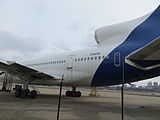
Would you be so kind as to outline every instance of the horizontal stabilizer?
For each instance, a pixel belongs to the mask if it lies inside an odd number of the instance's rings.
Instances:
[[[125,62],[137,68],[144,70],[149,70],[155,68],[160,67],[160,37],[159,37],[144,47],[139,49],[136,51],[132,53],[125,58]]]

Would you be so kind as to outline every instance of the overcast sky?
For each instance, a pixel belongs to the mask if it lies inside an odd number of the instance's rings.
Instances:
[[[31,58],[37,58],[55,54],[67,51],[86,48],[87,47],[96,45],[93,34],[96,29],[107,25],[125,21],[133,19],[144,15],[152,11],[160,4],[160,0],[0,0],[0,58],[11,60],[27,60]]]

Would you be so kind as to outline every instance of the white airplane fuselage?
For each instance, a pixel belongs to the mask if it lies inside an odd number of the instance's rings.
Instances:
[[[94,75],[97,69],[104,59],[109,59],[109,56],[107,56],[109,52],[106,47],[93,47],[93,48],[76,51],[62,54],[57,55],[40,59],[39,60],[35,60],[28,62],[22,63],[25,65],[31,68],[42,72],[61,79],[62,77],[63,75],[64,77],[63,83],[64,85],[73,86],[91,86],[91,83]],[[51,84],[60,84],[56,82],[58,81],[53,81],[53,83],[48,83],[48,85]],[[43,83],[39,83],[39,81],[35,83],[38,84],[42,84],[43,86]]]

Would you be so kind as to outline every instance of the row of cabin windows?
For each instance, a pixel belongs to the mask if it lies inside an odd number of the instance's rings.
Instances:
[[[105,58],[105,56],[97,56],[93,57],[89,57],[81,58],[77,58],[76,57],[75,62],[78,61],[83,61],[96,60],[100,60]],[[67,61],[65,60],[59,60],[61,61],[56,61],[48,62],[40,63],[28,65],[29,66],[41,65],[54,64],[64,63]]]
[[[65,63],[67,61],[65,60],[59,60],[61,61],[57,61],[47,62],[42,63],[27,65],[29,66],[42,65],[52,64]]]
[[[43,63],[46,64],[52,64],[65,63],[67,61],[65,60],[61,60],[59,61],[55,61]]]
[[[105,56],[97,56],[93,57],[89,57],[81,58],[77,58],[76,57],[75,62],[78,61],[83,61],[96,60],[100,60],[105,58]]]

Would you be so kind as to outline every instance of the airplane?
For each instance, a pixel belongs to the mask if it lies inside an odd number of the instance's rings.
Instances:
[[[118,85],[123,83],[130,83],[151,78],[156,77],[160,75],[160,4],[154,11],[139,18],[129,21],[112,25],[97,29],[95,32],[95,38],[97,45],[93,47],[87,49],[70,52],[65,53],[45,58],[18,63],[14,61],[0,61],[0,70],[11,75],[18,77],[22,82],[22,86],[17,84],[14,96],[24,98],[28,96],[32,98],[36,98],[37,94],[35,90],[30,91],[27,86],[31,84],[38,85],[50,85],[59,86],[63,78],[63,86],[72,86],[72,91],[66,91],[66,96],[75,97],[81,97],[81,92],[76,90],[76,87],[92,87]]]

